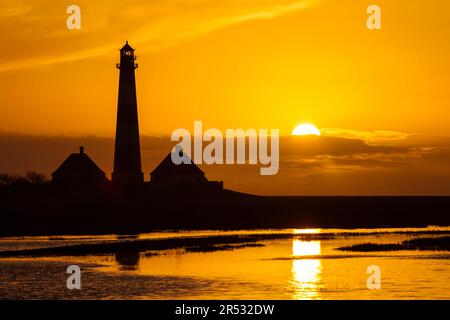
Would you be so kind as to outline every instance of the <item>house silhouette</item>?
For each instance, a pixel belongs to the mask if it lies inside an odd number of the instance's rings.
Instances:
[[[76,186],[81,185],[98,185],[105,184],[109,182],[105,174],[89,156],[84,151],[84,147],[80,146],[79,153],[71,153],[66,160],[51,174],[53,182],[57,184],[72,185]]]
[[[164,159],[150,174],[150,180],[152,184],[157,187],[172,186],[186,184],[208,184],[210,181],[205,177],[205,173],[195,164],[191,160],[190,163],[183,163],[177,164],[173,163],[171,156],[173,155],[171,151]],[[183,155],[183,151],[180,150],[180,157],[184,157],[190,160],[186,155]]]

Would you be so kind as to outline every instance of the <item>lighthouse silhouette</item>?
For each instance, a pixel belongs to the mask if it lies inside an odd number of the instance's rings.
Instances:
[[[119,184],[136,184],[143,183],[143,174],[141,164],[139,132],[136,91],[135,72],[136,67],[134,49],[127,42],[120,50],[120,64],[115,65],[120,71],[117,118],[116,131],[114,161],[114,167],[112,175],[112,182]]]

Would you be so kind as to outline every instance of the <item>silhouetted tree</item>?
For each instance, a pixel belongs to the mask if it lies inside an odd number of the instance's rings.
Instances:
[[[16,179],[16,177],[12,175],[5,173],[0,173],[0,186],[7,186],[13,184]]]
[[[31,171],[28,171],[25,176],[20,175],[16,175],[5,173],[0,173],[0,186],[8,186],[22,184],[43,184],[48,182],[47,177],[43,174]]]
[[[27,172],[26,177],[25,177],[28,182],[32,184],[42,184],[48,182],[47,178],[44,174],[32,171],[28,171],[30,172]]]

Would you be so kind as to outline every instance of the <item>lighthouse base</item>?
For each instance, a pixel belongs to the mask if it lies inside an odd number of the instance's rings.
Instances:
[[[122,172],[118,173],[113,171],[112,176],[112,182],[118,184],[142,184],[144,181],[143,173],[141,172]]]

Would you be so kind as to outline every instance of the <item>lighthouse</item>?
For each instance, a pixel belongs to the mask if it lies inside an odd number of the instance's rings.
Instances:
[[[116,132],[115,142],[114,165],[112,176],[112,182],[119,184],[136,184],[143,183],[143,174],[141,166],[139,131],[136,93],[135,70],[137,68],[136,59],[133,48],[127,42],[120,50],[120,63],[116,65],[120,71],[118,101]]]

